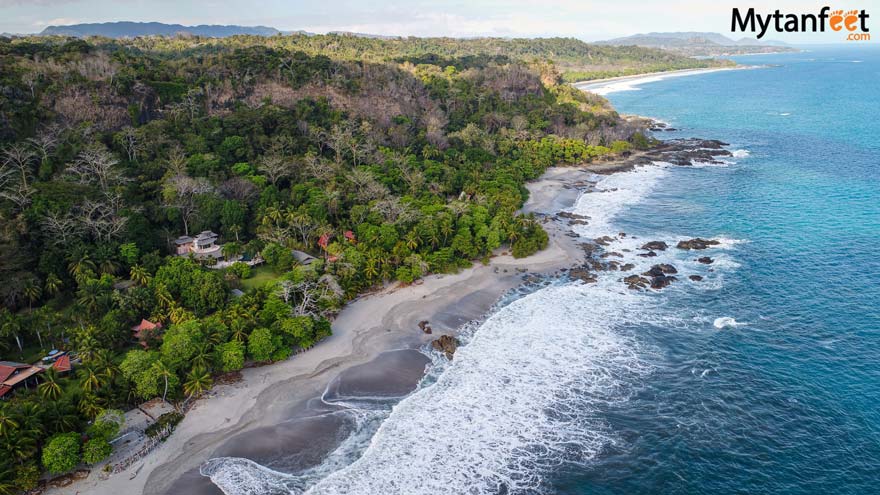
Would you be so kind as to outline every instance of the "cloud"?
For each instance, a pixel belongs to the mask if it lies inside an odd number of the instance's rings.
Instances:
[[[81,0],[0,0],[0,7],[30,6],[52,6],[73,3],[83,1]]]
[[[36,27],[55,26],[61,26],[77,24],[82,23],[79,20],[70,18],[56,18],[45,21],[37,21],[33,22],[32,26]]]

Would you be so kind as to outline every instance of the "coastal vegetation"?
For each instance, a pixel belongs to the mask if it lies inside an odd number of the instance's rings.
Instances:
[[[283,360],[330,335],[331,319],[349,299],[389,282],[412,283],[429,274],[453,272],[505,250],[520,258],[545,248],[549,239],[535,217],[518,213],[528,194],[524,184],[552,165],[591,162],[648,145],[639,125],[621,119],[603,98],[582,93],[563,83],[563,68],[609,66],[628,57],[646,67],[674,67],[683,60],[640,49],[592,48],[573,40],[378,40],[340,36],[236,37],[219,40],[187,37],[134,39],[0,38],[0,352],[6,361],[34,363],[54,348],[69,352],[69,366],[38,366],[38,386],[5,390],[0,412],[0,494],[33,487],[41,470],[58,473],[106,460],[123,411],[152,398],[184,406],[210,389],[214,379],[252,364]],[[221,247],[216,257],[180,250],[198,231]],[[173,427],[180,417],[168,416],[162,426]]]

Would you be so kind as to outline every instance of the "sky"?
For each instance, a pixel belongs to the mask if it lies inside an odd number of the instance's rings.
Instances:
[[[753,5],[762,14],[778,9],[785,13],[813,13],[829,3],[806,0],[737,0],[618,0],[613,2],[592,0],[327,0],[53,0],[0,0],[0,32],[19,33],[39,32],[48,25],[63,25],[89,22],[130,21],[154,21],[187,25],[211,24],[263,25],[285,30],[305,30],[311,32],[343,31],[400,36],[492,36],[515,37],[566,36],[592,41],[654,31],[701,31],[716,32],[738,38],[744,33],[731,33],[731,9],[736,6],[743,10]],[[812,34],[772,33],[766,37],[793,43],[827,43],[839,41],[837,33]],[[880,17],[880,0],[846,0],[845,9],[861,8]]]

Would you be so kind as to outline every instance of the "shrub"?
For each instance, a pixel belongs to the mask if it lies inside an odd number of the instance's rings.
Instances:
[[[112,452],[112,447],[106,438],[101,437],[97,437],[91,439],[84,444],[82,457],[84,462],[88,464],[95,464],[107,458]]]
[[[42,458],[43,465],[50,474],[58,474],[68,472],[77,466],[80,461],[80,434],[72,432],[70,433],[56,434],[51,438],[43,449]]]

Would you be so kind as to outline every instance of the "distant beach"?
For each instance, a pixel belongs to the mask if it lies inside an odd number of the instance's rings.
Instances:
[[[655,82],[670,78],[698,75],[716,72],[735,70],[742,70],[760,68],[761,66],[742,66],[718,68],[698,69],[687,69],[664,72],[656,72],[600,79],[573,83],[573,86],[579,89],[601,95],[606,95],[614,92],[638,90],[637,86],[648,83]]]

